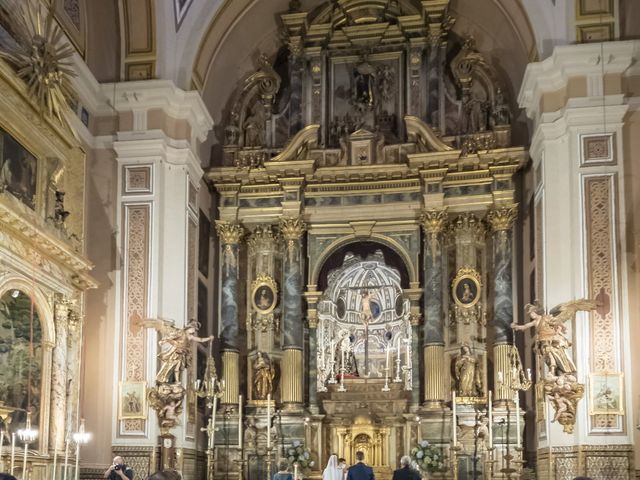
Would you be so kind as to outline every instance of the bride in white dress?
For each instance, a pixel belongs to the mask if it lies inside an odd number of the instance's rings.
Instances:
[[[343,480],[343,469],[339,466],[338,462],[338,458],[335,454],[330,456],[326,467],[323,472],[323,480]]]

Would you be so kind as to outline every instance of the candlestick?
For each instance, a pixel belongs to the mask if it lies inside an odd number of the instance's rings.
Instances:
[[[3,472],[4,470],[4,465],[2,459],[3,448],[4,438],[4,431],[2,430],[0,430],[0,470],[1,468]]]
[[[52,480],[55,480],[57,476],[57,471],[56,473],[57,465],[57,448],[54,447],[54,454],[53,469],[53,473]]]
[[[457,443],[457,429],[456,396],[455,390],[453,391],[452,392],[452,439],[453,447],[456,447]]]
[[[65,441],[65,456],[63,474],[63,480],[67,480],[68,463],[69,447],[69,439],[67,434],[67,437]]]
[[[271,447],[271,395],[269,392],[267,399],[267,448],[270,449]]]
[[[242,395],[239,395],[238,410],[239,414],[238,423],[238,448],[241,449],[243,448],[243,440],[242,436],[243,430],[243,407],[242,402],[243,398]]]
[[[519,395],[517,390],[515,393],[515,397],[514,399],[516,407],[516,447],[519,448],[521,447],[521,431],[520,418],[520,414]]]
[[[489,444],[489,448],[492,449],[493,447],[493,420],[492,397],[492,392],[493,391],[489,390],[488,395],[488,416]]]
[[[28,445],[26,442],[24,445],[23,468],[22,480],[27,480],[28,476],[27,471],[27,463]]]
[[[79,480],[79,467],[80,447],[80,442],[76,442],[76,449],[75,456],[76,454],[75,469],[75,480]]]
[[[294,480],[297,480],[298,476],[298,462],[294,463]]]
[[[11,448],[10,467],[10,473],[12,476],[14,472],[15,462],[15,445],[16,435],[14,431],[12,434]]]

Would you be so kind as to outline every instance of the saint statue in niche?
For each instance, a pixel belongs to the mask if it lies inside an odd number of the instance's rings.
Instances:
[[[275,369],[267,354],[262,352],[258,352],[256,359],[253,364],[254,374],[254,395],[255,399],[266,400],[269,395],[273,393],[273,383],[275,376]]]
[[[337,366],[338,377],[339,379],[343,368],[345,377],[358,377],[359,375],[356,359],[353,350],[353,338],[349,331],[343,328],[338,334],[338,341],[336,351],[335,365]]]
[[[375,97],[374,93],[375,89],[375,68],[370,64],[365,61],[357,64],[353,71],[353,79],[352,102],[356,108],[362,112],[367,110],[371,110],[375,103]]]
[[[455,376],[457,389],[459,396],[471,397],[480,395],[482,392],[482,380],[477,358],[472,354],[469,346],[464,343],[461,347],[460,352],[455,361]]]

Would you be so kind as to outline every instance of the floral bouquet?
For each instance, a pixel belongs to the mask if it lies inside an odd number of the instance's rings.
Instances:
[[[428,441],[422,440],[419,444],[411,450],[411,457],[412,459],[420,470],[427,473],[442,472],[447,469],[444,456],[440,449],[430,445]]]
[[[296,462],[300,469],[304,470],[308,468],[313,467],[314,463],[311,459],[311,455],[309,450],[305,447],[303,443],[297,440],[294,440],[291,447],[287,448],[287,459],[292,467]]]

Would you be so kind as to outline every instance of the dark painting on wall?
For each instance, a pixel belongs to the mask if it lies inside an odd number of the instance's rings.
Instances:
[[[211,230],[211,222],[201,209],[199,215],[199,240],[198,261],[199,271],[206,277],[208,277],[209,269],[209,253]]]
[[[7,191],[19,199],[29,207],[35,209],[35,202],[37,171],[37,162],[35,157],[11,136],[7,132],[0,128],[0,191]]]

